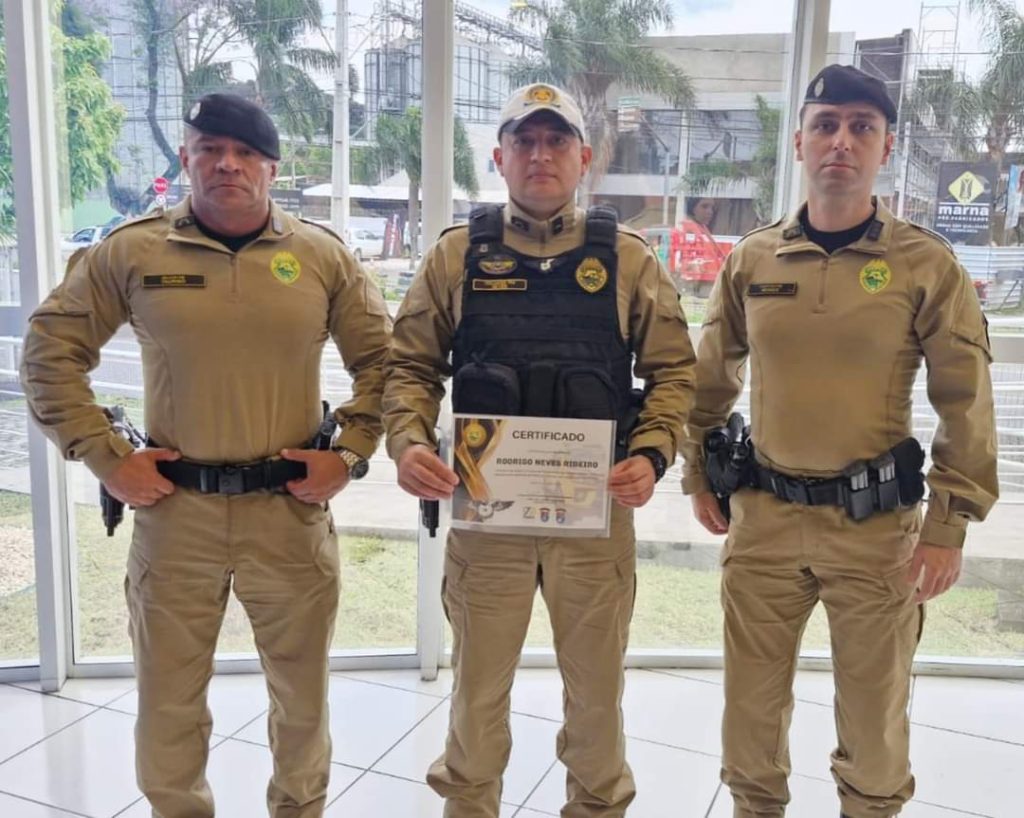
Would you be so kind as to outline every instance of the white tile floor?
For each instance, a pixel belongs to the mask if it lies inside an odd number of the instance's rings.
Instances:
[[[0,818],[57,818],[61,816],[145,818],[151,814],[134,786],[132,730],[135,696],[131,679],[72,680],[59,695],[41,695],[29,685],[0,685]],[[442,804],[423,783],[424,772],[441,748],[447,721],[450,672],[433,683],[422,682],[415,671],[341,672],[333,675],[330,695],[334,741],[333,767],[326,818],[440,818]],[[911,709],[913,757],[918,783],[917,799],[902,814],[911,818],[953,818],[957,816],[1024,817],[1024,682],[918,677]],[[718,784],[719,722],[722,694],[719,671],[636,671],[629,671],[625,704],[629,756],[640,790],[630,818],[731,818],[731,803]],[[265,733],[266,693],[260,676],[217,676],[209,698],[215,719],[209,775],[218,803],[218,814],[230,818],[255,818],[266,814],[262,796],[272,767]],[[534,818],[558,814],[564,794],[564,770],[553,755],[561,703],[560,679],[553,670],[520,670],[513,693],[513,752],[505,780],[501,818]],[[798,699],[791,736],[793,765],[791,818],[835,818],[838,809],[827,758],[835,737],[831,711],[832,684],[829,674],[800,673],[796,685]]]

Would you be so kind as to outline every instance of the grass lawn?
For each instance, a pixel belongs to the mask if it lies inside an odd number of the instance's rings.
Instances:
[[[343,591],[334,644],[337,649],[410,648],[415,644],[416,550],[414,542],[345,535],[339,539],[343,563]],[[638,593],[630,641],[634,648],[718,648],[722,642],[717,572],[692,570],[641,561],[638,571]],[[105,536],[96,506],[78,506],[75,522],[78,550],[78,605],[76,625],[83,654],[88,657],[123,656],[130,652],[122,584],[132,522],[128,518],[112,539]],[[925,633],[921,648],[922,654],[973,657],[1024,657],[1024,634],[996,630],[996,591],[984,589],[956,588],[929,605]],[[30,574],[21,587],[0,594],[0,659],[29,657],[37,654],[35,596]],[[31,526],[29,497],[0,492],[0,527],[6,552],[0,566],[0,579],[18,559],[31,559]],[[223,653],[252,653],[252,638],[244,616],[232,597],[219,646]],[[527,645],[549,646],[552,639],[543,603],[538,595]],[[828,648],[827,622],[819,605],[807,629],[803,646],[811,650]]]

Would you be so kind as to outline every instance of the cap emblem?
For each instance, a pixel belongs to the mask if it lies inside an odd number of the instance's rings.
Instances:
[[[537,104],[548,105],[556,103],[557,99],[557,95],[554,89],[545,85],[539,85],[530,89],[527,95],[528,104]]]

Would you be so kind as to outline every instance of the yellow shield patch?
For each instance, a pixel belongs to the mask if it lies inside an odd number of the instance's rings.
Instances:
[[[557,95],[554,89],[548,86],[543,85],[539,85],[529,90],[528,98],[531,103],[546,104],[551,104],[556,100]]]
[[[270,264],[271,271],[274,277],[281,282],[287,285],[293,284],[300,277],[301,271],[301,265],[297,258],[291,253],[286,251],[282,251],[274,255]]]
[[[589,256],[578,266],[575,275],[576,280],[580,287],[589,293],[598,293],[608,282],[608,272],[600,260]]]
[[[876,294],[888,286],[892,278],[892,272],[885,260],[873,260],[864,266],[859,273],[859,278],[862,288],[870,294]]]

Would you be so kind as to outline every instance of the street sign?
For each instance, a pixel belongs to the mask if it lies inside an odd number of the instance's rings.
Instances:
[[[619,97],[617,111],[617,129],[619,133],[633,132],[638,130],[642,117],[640,106],[640,98],[637,96]]]
[[[939,166],[937,206],[934,229],[952,243],[983,245],[988,243],[990,236],[991,220],[997,176],[995,163],[943,162]]]
[[[156,177],[153,181],[152,186],[155,194],[159,196],[165,195],[169,188],[169,181],[163,177]]]

